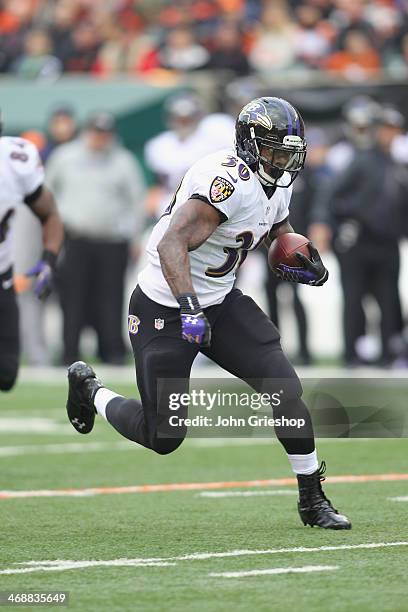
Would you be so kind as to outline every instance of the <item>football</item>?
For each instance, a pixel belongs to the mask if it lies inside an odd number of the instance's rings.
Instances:
[[[300,262],[296,256],[296,252],[300,252],[307,257],[310,258],[310,252],[308,247],[310,240],[305,236],[295,233],[286,233],[279,236],[273,241],[268,253],[268,259],[269,265],[272,269],[281,264],[297,268],[302,267]]]

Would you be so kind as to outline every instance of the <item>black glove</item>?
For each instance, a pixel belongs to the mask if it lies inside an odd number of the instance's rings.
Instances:
[[[308,243],[308,247],[311,255],[310,259],[298,251],[296,255],[297,258],[303,266],[303,268],[291,267],[284,264],[280,264],[274,268],[275,274],[282,280],[315,286],[321,286],[327,281],[329,274],[323,263],[317,250],[312,243]]]
[[[211,327],[201,307],[195,294],[190,293],[188,294],[183,294],[177,297],[177,300],[180,306],[180,310],[182,333],[182,338],[191,343],[195,343],[204,347],[209,347],[211,339]]]

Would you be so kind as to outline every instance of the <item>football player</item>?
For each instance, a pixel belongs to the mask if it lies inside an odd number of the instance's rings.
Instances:
[[[160,216],[168,205],[178,185],[186,172],[192,164],[206,155],[232,144],[233,124],[233,119],[221,113],[215,113],[204,116],[204,110],[201,100],[195,93],[183,92],[169,98],[165,106],[166,121],[169,129],[156,136],[147,142],[145,148],[145,159],[147,167],[151,170],[155,177],[156,185],[151,188],[148,198],[147,206],[149,210],[156,218]]]
[[[276,392],[276,380],[284,392],[279,406],[274,407],[274,417],[305,420],[303,435],[292,426],[275,426],[275,432],[286,451],[299,485],[299,513],[303,523],[333,529],[350,529],[352,523],[332,506],[321,487],[325,465],[319,467],[310,415],[303,401],[300,380],[281,349],[279,331],[253,300],[234,287],[236,270],[249,252],[263,242],[269,245],[278,235],[293,231],[288,218],[292,183],[304,165],[306,150],[303,121],[297,110],[284,99],[265,97],[254,100],[243,108],[237,119],[235,148],[207,156],[190,168],[184,177],[171,203],[153,230],[147,248],[149,261],[131,298],[129,313],[129,331],[134,354],[141,401],[125,398],[104,387],[90,366],[82,362],[73,363],[68,370],[69,388],[67,410],[70,421],[78,432],[89,433],[93,427],[96,413],[101,414],[121,435],[161,454],[171,453],[181,444],[186,433],[186,427],[170,428],[169,392],[187,393],[191,366],[199,351],[236,376],[248,382],[257,392]],[[301,255],[302,267],[291,268],[281,264],[278,274],[283,279],[320,287],[327,279],[328,274],[317,251],[312,246],[310,259]],[[178,412],[179,416],[188,412],[183,406]]]
[[[45,299],[50,292],[57,256],[63,239],[63,229],[53,196],[44,184],[44,172],[37,148],[26,139],[1,136],[0,141],[0,347],[0,391],[8,391],[13,387],[17,377],[19,362],[19,342],[18,311],[13,281],[12,230],[13,220],[17,207],[25,203],[41,222],[43,235],[43,253],[41,259],[26,275],[33,278],[33,290],[39,299]]]

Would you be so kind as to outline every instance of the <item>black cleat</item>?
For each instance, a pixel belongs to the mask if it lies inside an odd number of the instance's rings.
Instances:
[[[68,368],[68,375],[69,389],[68,398],[66,406],[68,417],[74,428],[81,434],[87,434],[93,429],[96,411],[93,401],[96,393],[103,386],[100,380],[96,377],[95,373],[91,367],[82,361],[77,361]]]
[[[351,529],[351,523],[347,517],[338,513],[324,493],[322,489],[321,482],[325,480],[324,475],[326,468],[325,462],[322,462],[320,468],[310,475],[297,475],[299,491],[298,511],[303,524],[312,526],[316,525],[325,529],[333,529],[337,530],[344,529]]]

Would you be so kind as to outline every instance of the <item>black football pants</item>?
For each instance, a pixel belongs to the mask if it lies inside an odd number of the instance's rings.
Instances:
[[[173,414],[169,408],[169,394],[188,392],[191,366],[200,348],[182,339],[179,309],[165,307],[151,300],[137,286],[131,298],[129,310],[130,317],[135,317],[130,335],[136,366],[137,382],[141,397],[141,402],[131,399],[115,398],[108,403],[106,413],[108,421],[124,436],[160,454],[170,453],[181,444],[186,434],[186,427],[169,428],[168,419]],[[276,378],[285,386],[284,400],[279,407],[274,407],[274,418],[284,415],[288,418],[304,419],[306,423],[301,439],[296,430],[289,432],[275,427],[276,434],[289,454],[308,454],[314,450],[313,428],[308,410],[301,399],[302,389],[297,375],[281,349],[279,332],[270,320],[251,298],[242,294],[241,290],[233,289],[221,304],[206,308],[205,313],[212,327],[212,339],[210,348],[202,348],[201,352],[232,374],[245,381],[259,393],[276,393]],[[178,411],[178,417],[187,416],[187,407]],[[165,436],[171,428],[171,437]]]
[[[12,275],[12,271],[10,270],[0,275],[0,391],[8,391],[13,387],[17,377],[19,362],[20,351],[19,332],[19,315],[16,297],[11,283]]]

